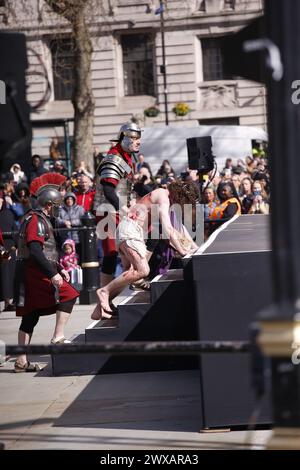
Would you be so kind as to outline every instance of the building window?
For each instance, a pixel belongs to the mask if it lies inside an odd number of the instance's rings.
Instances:
[[[53,83],[54,85],[54,100],[70,100],[72,96],[74,85],[74,46],[71,38],[66,39],[52,40],[50,44],[50,48],[52,56]]]
[[[201,42],[202,46],[203,66],[203,81],[208,81],[229,79],[232,77],[226,77],[224,73],[223,59],[221,49],[220,39],[216,38],[212,38],[210,39],[202,39]]]
[[[125,35],[121,37],[121,43],[123,55],[124,92],[125,96],[140,95],[154,95],[154,58],[153,36],[149,34],[136,34],[132,35]]]
[[[224,0],[224,9],[227,10],[234,10],[235,8],[235,0]]]
[[[203,0],[200,2],[199,11],[211,11],[212,9],[212,7],[208,2],[212,1],[210,0]],[[223,3],[224,10],[234,10],[235,8],[235,6],[236,0],[224,0],[224,5]],[[221,10],[218,10],[218,7],[214,7],[214,11],[216,12]],[[220,5],[221,7],[221,3],[220,1]]]
[[[239,118],[237,117],[232,117],[230,118],[223,118],[205,119],[201,119],[198,121],[200,126],[201,125],[217,126],[230,125],[239,125]]]
[[[206,11],[206,7],[205,0],[202,0],[199,7],[199,11],[205,12]]]

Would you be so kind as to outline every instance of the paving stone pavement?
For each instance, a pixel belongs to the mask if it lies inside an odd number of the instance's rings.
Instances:
[[[11,358],[0,367],[0,441],[5,444],[5,449],[15,450],[32,449],[76,449],[80,450],[165,449],[187,450],[192,449],[264,449],[271,434],[271,430],[218,432],[206,434],[199,432],[200,401],[199,396],[199,379],[197,371],[185,371],[157,372],[87,376],[52,377],[49,365],[50,356],[30,357],[29,359],[47,365],[42,371],[32,374],[15,374],[13,370],[14,357]],[[67,338],[82,331],[90,322],[89,316],[94,306],[83,306],[76,304],[66,331]],[[16,344],[19,321],[12,312],[1,312],[0,317],[0,339],[10,344]],[[49,343],[54,325],[54,316],[42,317],[33,336],[33,343]]]

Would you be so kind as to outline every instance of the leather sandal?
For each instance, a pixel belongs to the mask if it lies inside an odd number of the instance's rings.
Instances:
[[[7,304],[3,310],[3,312],[14,311],[16,311],[16,306],[13,304],[8,304],[8,306]]]
[[[111,302],[110,301],[109,305],[112,311],[110,312],[109,313],[113,316],[111,317],[118,316],[118,310],[116,306]]]
[[[52,338],[50,342],[50,344],[70,344],[71,342],[72,341],[65,339],[63,336],[62,338],[56,339],[57,338]]]
[[[20,364],[16,361],[14,365],[14,371],[15,373],[30,372],[37,372],[41,370],[41,369],[38,364],[31,364],[28,360],[27,363],[22,365]]]
[[[149,291],[150,289],[150,282],[146,280],[143,280],[139,281],[130,285],[129,288],[134,291],[139,290]]]

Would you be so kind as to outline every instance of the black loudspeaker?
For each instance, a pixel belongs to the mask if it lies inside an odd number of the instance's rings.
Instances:
[[[214,168],[214,158],[212,152],[212,141],[210,136],[201,137],[189,138],[187,140],[188,160],[190,169],[199,170],[200,173],[207,173]]]
[[[20,163],[22,170],[27,171],[30,162],[31,146],[30,108],[26,100],[26,82],[25,75],[27,66],[26,40],[25,35],[17,33],[5,33],[1,32],[0,35],[0,83],[1,87],[0,112],[0,173],[8,172],[11,167],[14,163]]]

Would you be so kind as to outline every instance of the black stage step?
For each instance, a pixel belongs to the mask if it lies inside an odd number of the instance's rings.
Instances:
[[[62,376],[73,375],[75,376],[80,375],[94,375],[98,373],[98,372],[108,359],[108,355],[90,354],[83,354],[79,353],[77,354],[55,355],[51,354],[52,364],[52,371],[53,375],[57,376],[64,375]],[[72,343],[79,344],[85,344],[85,334],[80,334],[73,338],[72,338]]]
[[[154,279],[151,283],[151,291],[137,291],[118,305],[118,314],[117,318],[95,322],[85,329],[84,342],[123,341],[191,340],[196,339],[196,323],[193,308],[192,295],[189,285],[185,282],[183,269],[171,271]],[[198,362],[196,358],[183,356],[141,357],[134,356],[103,358],[99,361],[91,354],[89,360],[79,358],[80,354],[75,356],[79,363],[74,369],[74,359],[67,355],[59,355],[53,359],[53,375],[72,374],[86,374],[95,373],[95,366],[99,364],[99,372],[104,373],[131,372],[139,372],[153,370],[172,370],[197,368]],[[83,341],[82,335],[75,341]]]
[[[121,322],[132,315],[131,311],[137,304],[144,308],[142,303],[137,302],[151,301],[146,311],[140,320],[130,332],[126,339],[128,341],[168,341],[193,340],[197,339],[197,329],[191,285],[184,280],[184,269],[171,270],[163,275],[157,276],[151,283],[150,293],[142,292],[135,298],[119,306],[119,317]],[[132,372],[193,369],[198,367],[198,358],[187,356],[135,356],[127,357],[115,356],[110,359],[101,370],[101,373]]]

